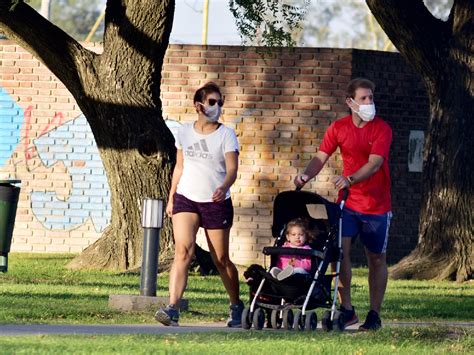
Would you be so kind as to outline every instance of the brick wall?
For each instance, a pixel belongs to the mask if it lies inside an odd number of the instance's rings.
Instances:
[[[409,141],[410,130],[426,130],[429,114],[429,103],[426,91],[419,77],[402,58],[399,54],[371,51],[353,50],[353,77],[366,76],[373,79],[377,85],[376,92],[376,105],[378,114],[389,123],[393,131],[393,143],[391,148],[390,161],[392,184],[392,202],[393,216],[387,255],[390,262],[394,263],[406,255],[416,246],[418,239],[418,225],[422,188],[421,183],[422,177],[420,172],[412,172],[408,171]],[[359,248],[359,254],[355,253],[354,258],[363,254]]]
[[[408,173],[407,163],[409,130],[423,129],[428,114],[427,99],[418,77],[408,68],[398,54],[340,49],[296,48],[257,53],[254,48],[211,46],[171,45],[166,55],[162,83],[163,110],[170,127],[196,118],[191,99],[196,88],[210,79],[221,85],[225,99],[223,122],[236,129],[241,148],[239,176],[232,190],[236,216],[231,235],[232,260],[243,265],[262,259],[261,248],[273,242],[271,232],[273,199],[280,192],[294,188],[292,181],[295,174],[306,166],[329,124],[347,112],[344,102],[344,89],[350,78],[361,75],[371,77],[377,84],[376,98],[378,111],[392,126],[395,138],[391,158],[394,194],[394,216],[390,244],[390,258],[392,262],[407,254],[416,243],[417,223],[420,195],[420,173]],[[12,251],[63,252],[79,252],[98,238],[108,223],[110,214],[108,186],[89,126],[69,93],[46,68],[24,50],[11,42],[0,40],[0,178],[15,178],[23,180]],[[328,163],[318,178],[307,187],[330,199],[336,197],[329,179],[342,168],[340,157],[335,155]]]

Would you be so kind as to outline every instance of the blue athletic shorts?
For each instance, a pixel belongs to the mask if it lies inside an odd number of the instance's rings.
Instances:
[[[189,212],[198,214],[200,218],[200,227],[207,229],[226,229],[231,228],[233,221],[234,211],[231,198],[225,200],[220,202],[197,202],[190,200],[183,195],[175,193],[173,197],[173,209],[172,213],[175,214],[182,212]]]
[[[392,213],[390,212],[380,215],[363,214],[344,207],[342,225],[342,236],[344,237],[357,238],[358,235],[363,245],[371,252],[379,254],[386,253],[388,235]]]

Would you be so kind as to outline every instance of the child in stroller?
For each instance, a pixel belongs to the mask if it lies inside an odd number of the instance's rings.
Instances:
[[[271,268],[270,273],[274,278],[281,281],[295,274],[309,275],[311,268],[311,256],[285,255],[283,254],[278,256],[276,267]],[[311,249],[309,243],[311,239],[311,235],[308,229],[308,223],[301,218],[297,218],[290,221],[286,226],[286,233],[285,231],[286,240],[282,247],[291,248]]]
[[[344,197],[339,205],[330,202],[315,193],[297,190],[283,192],[277,195],[274,204],[272,233],[276,240],[273,247],[266,247],[262,250],[264,255],[269,255],[271,259],[270,267],[268,271],[260,265],[251,265],[244,274],[250,289],[250,306],[244,308],[242,315],[242,327],[249,330],[253,325],[255,329],[259,330],[263,328],[266,318],[268,327],[276,329],[280,328],[313,331],[317,326],[317,318],[316,309],[321,307],[328,309],[324,313],[322,319],[322,328],[326,330],[338,329],[344,330],[344,314],[337,310],[336,305],[339,271],[342,252],[340,227],[342,214],[342,209],[347,196]],[[287,225],[291,221],[296,219],[308,221],[308,230],[314,237],[309,244],[309,248],[290,248],[285,246]],[[308,274],[292,273],[287,277],[278,277],[280,273],[274,272],[281,255],[310,258],[311,266]],[[327,275],[326,272],[331,261],[336,264],[335,273]],[[333,279],[335,288],[331,289]]]

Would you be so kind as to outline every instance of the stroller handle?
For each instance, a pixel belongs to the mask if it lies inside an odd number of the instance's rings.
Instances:
[[[347,188],[342,189],[343,193],[342,194],[342,201],[346,201],[349,195],[349,189]]]
[[[344,188],[343,190],[342,188],[342,201],[346,201],[349,195],[349,190],[348,188]],[[300,186],[297,186],[295,189],[295,191],[301,191],[301,190],[304,185]],[[305,183],[307,182],[305,181],[304,181]]]

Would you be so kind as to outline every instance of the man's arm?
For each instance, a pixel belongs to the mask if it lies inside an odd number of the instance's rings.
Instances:
[[[353,174],[347,177],[342,175],[335,178],[334,183],[338,189],[347,188],[355,184],[363,181],[367,179],[378,171],[382,165],[384,160],[382,156],[371,154],[369,157],[368,162],[365,164],[358,170]]]
[[[316,176],[322,169],[324,165],[327,161],[329,159],[329,155],[319,150],[312,159],[306,168],[303,174],[299,174],[295,177],[294,182],[297,187],[301,187],[307,182]]]

